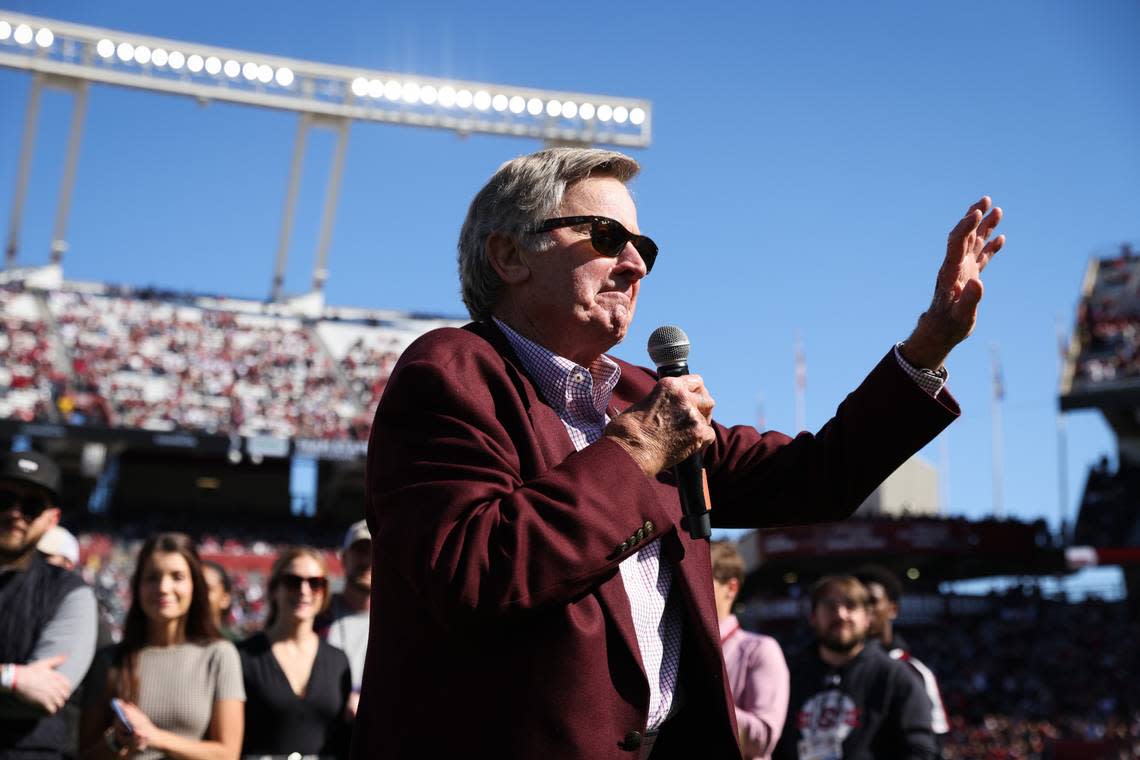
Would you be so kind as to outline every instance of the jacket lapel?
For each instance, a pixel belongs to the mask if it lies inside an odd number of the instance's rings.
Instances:
[[[518,392],[524,399],[533,428],[535,441],[544,464],[548,469],[557,465],[576,451],[564,424],[557,414],[541,397],[533,380],[528,374],[501,331],[491,321],[469,324],[469,329],[483,337],[494,346],[512,370]],[[608,614],[625,646],[642,674],[647,697],[648,683],[638,644],[629,601],[619,570],[615,568],[612,577],[600,585],[595,595]],[[610,413],[611,419],[616,413],[616,407],[611,405]]]

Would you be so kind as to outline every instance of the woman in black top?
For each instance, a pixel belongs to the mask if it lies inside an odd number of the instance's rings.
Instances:
[[[242,755],[300,755],[347,756],[349,729],[344,713],[352,685],[347,656],[318,637],[313,628],[314,618],[329,604],[328,581],[324,560],[314,549],[298,548],[286,551],[274,563],[268,586],[269,614],[264,631],[239,644],[247,698],[245,705],[246,727]]]

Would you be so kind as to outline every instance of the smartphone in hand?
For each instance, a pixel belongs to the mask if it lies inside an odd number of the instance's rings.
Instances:
[[[115,716],[124,728],[127,734],[134,735],[134,729],[128,718],[120,700],[114,697],[111,701],[111,708]]]

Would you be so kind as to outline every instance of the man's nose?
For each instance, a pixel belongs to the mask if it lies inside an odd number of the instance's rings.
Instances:
[[[640,279],[646,276],[648,270],[645,262],[640,253],[631,241],[626,243],[623,249],[618,256],[618,267],[621,267],[628,274],[636,279]]]

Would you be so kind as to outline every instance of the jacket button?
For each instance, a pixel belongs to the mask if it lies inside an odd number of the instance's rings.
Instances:
[[[646,532],[644,528],[639,528],[635,534],[639,542],[643,540],[646,536]]]
[[[629,547],[628,542],[624,542],[617,547],[617,553],[620,554],[625,552]]]
[[[642,734],[634,729],[626,734],[623,740],[619,744],[619,748],[624,750],[631,751],[640,748],[642,741]]]
[[[644,524],[643,528],[647,534],[652,534],[655,528],[653,522],[647,520]]]

